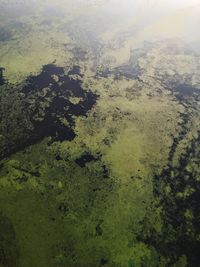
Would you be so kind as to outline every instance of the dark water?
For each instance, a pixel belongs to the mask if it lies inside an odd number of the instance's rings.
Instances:
[[[154,194],[159,197],[161,202],[164,213],[163,221],[165,225],[162,238],[157,245],[154,241],[154,244],[164,255],[166,252],[176,261],[178,257],[184,254],[188,257],[188,267],[200,267],[200,257],[199,253],[200,249],[200,242],[198,239],[200,232],[200,205],[199,207],[200,199],[200,184],[195,170],[191,171],[187,168],[191,161],[195,162],[199,162],[200,156],[198,149],[200,141],[200,131],[199,133],[199,137],[191,142],[186,151],[180,158],[178,166],[174,167],[169,163],[167,167],[163,170],[161,174],[154,177]],[[177,197],[177,193],[183,193],[187,188],[191,188],[193,191],[185,197]],[[188,221],[184,214],[187,209],[194,215],[190,221],[190,226],[188,225]],[[162,189],[163,185],[170,187],[170,194],[166,196]],[[173,239],[168,241],[168,236],[173,235]],[[188,235],[188,226],[192,230]]]
[[[101,77],[107,78],[112,75],[113,75],[115,79],[119,79],[123,77],[130,79],[135,79],[139,77],[140,74],[141,76],[141,70],[138,64],[137,63],[133,64],[132,63],[128,63],[128,64],[123,65],[119,67],[113,68],[115,69],[110,69],[107,67],[106,67],[102,70],[97,73],[96,77],[100,76]]]
[[[190,117],[189,113],[181,113],[180,116],[182,118],[182,122],[179,125],[181,126],[181,130],[178,136],[173,138],[173,142],[170,150],[168,156],[168,164],[171,164],[175,153],[177,148],[177,147],[182,140],[183,140],[186,135],[188,131],[187,125],[188,121],[189,123]]]
[[[182,77],[178,75],[173,76],[173,77],[169,75],[166,75],[162,77],[156,77],[156,79],[158,79],[167,90],[171,90],[172,93],[176,98],[179,102],[183,103],[187,103],[193,99],[199,98],[200,94],[200,89],[192,85],[191,77],[188,77],[188,81],[183,81],[183,77]]]
[[[36,93],[44,88],[49,88],[47,95],[51,100],[49,107],[45,109],[45,113],[44,118],[42,122],[38,122],[33,119],[32,121],[37,135],[41,137],[50,136],[54,137],[55,140],[63,141],[64,140],[71,140],[76,136],[73,129],[74,123],[74,116],[85,116],[88,110],[92,108],[96,101],[96,96],[90,91],[85,91],[81,86],[81,81],[70,78],[69,76],[64,74],[64,70],[62,67],[58,67],[52,64],[44,66],[42,72],[37,76],[31,77],[27,80],[28,84],[22,89],[22,92],[28,92],[29,94]],[[76,97],[81,98],[80,102],[77,104],[70,102],[69,97]],[[71,70],[69,74],[78,74],[80,70],[76,67]],[[67,119],[69,125],[65,125],[59,120],[63,118]],[[57,83],[52,77],[52,75],[56,75],[58,79]],[[45,101],[45,96],[43,100]]]
[[[80,60],[84,61],[87,60],[87,56],[88,58],[86,50],[80,47],[74,47],[69,50],[73,53],[73,55],[75,60],[79,61]]]
[[[6,30],[5,28],[1,27],[0,28],[0,42],[4,42],[10,40],[12,36],[11,32]]]
[[[75,160],[76,164],[77,164],[81,167],[85,167],[86,163],[93,161],[95,161],[98,159],[96,158],[92,155],[88,153],[81,156],[81,157]]]
[[[80,116],[86,116],[88,111],[96,104],[97,96],[90,90],[84,90],[80,80],[71,78],[68,74],[65,74],[65,69],[52,64],[43,66],[41,73],[36,76],[30,76],[22,85],[17,88],[18,92],[24,96],[20,98],[22,103],[17,105],[24,105],[23,110],[32,125],[32,130],[26,129],[26,125],[23,125],[25,136],[19,136],[17,141],[16,138],[15,129],[13,129],[13,136],[15,136],[15,142],[11,142],[12,140],[12,136],[9,137],[11,140],[7,142],[13,145],[6,145],[4,156],[22,149],[46,137],[51,136],[53,141],[73,140],[76,135],[74,131],[75,117]],[[76,67],[71,69],[70,74],[76,74],[80,72],[79,68]],[[70,97],[74,97],[79,99],[79,103],[74,103],[70,101]],[[20,112],[15,119],[20,121]],[[7,138],[7,132],[0,133]],[[3,112],[8,112],[8,108],[2,111]],[[8,128],[6,125],[5,129]]]
[[[2,42],[6,42],[15,39],[15,40],[18,39],[26,34],[30,31],[30,26],[29,26],[25,23],[20,22],[16,20],[12,20],[2,26],[0,26],[0,43]],[[1,11],[1,7],[0,9]]]
[[[5,78],[4,80],[3,74],[4,68],[0,67],[0,86],[4,84],[5,82]]]
[[[194,95],[200,95],[200,90],[198,88],[194,87],[190,84],[183,84],[179,83],[181,84],[176,85],[174,89],[173,90],[173,91],[175,95],[179,101],[187,101],[189,98],[194,97],[196,96]]]
[[[84,76],[81,74],[80,67],[76,65],[74,66],[73,67],[68,73],[68,75],[72,75],[76,74],[80,76]]]
[[[185,104],[188,106],[196,107],[195,106],[200,97],[200,90],[197,88],[190,85],[191,84],[172,83],[172,92],[173,94],[180,103]],[[169,153],[168,162],[169,160],[169,164],[173,159],[174,154],[178,145],[188,132],[188,128],[187,125],[191,118],[190,117],[190,113],[186,112],[187,113],[181,113],[180,116],[182,118],[182,122],[179,125],[181,126],[181,130],[178,137],[173,138],[173,143],[170,151]]]
[[[188,84],[180,84],[176,87],[176,91],[180,94],[187,97],[190,96],[191,96],[196,92],[198,92],[198,90],[190,85]]]

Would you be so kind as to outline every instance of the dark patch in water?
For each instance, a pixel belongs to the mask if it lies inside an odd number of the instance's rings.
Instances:
[[[163,220],[165,227],[162,238],[155,238],[147,241],[156,247],[163,255],[170,256],[173,264],[183,254],[187,256],[189,267],[198,267],[200,263],[200,254],[199,256],[200,242],[198,239],[200,232],[200,223],[199,219],[200,215],[200,183],[198,179],[198,172],[187,167],[195,163],[197,170],[200,156],[199,144],[200,142],[200,131],[199,136],[191,142],[185,152],[180,158],[178,166],[173,166],[170,164],[164,169],[161,174],[154,177],[154,193],[160,200],[164,213]],[[185,211],[190,211],[192,215],[191,219],[185,216]],[[192,189],[190,193],[186,195],[184,194],[189,188]],[[166,187],[170,188],[167,193],[162,189]],[[168,240],[168,236],[173,235],[173,240]],[[181,193],[181,197],[177,195]],[[187,230],[191,230],[190,234]]]
[[[118,67],[114,69],[114,73],[116,78],[125,77],[129,79],[135,79],[141,75],[141,70],[138,64],[136,62],[135,64],[129,63],[131,64],[124,65],[120,67]]]
[[[182,119],[182,121],[180,125],[181,127],[181,131],[179,132],[179,136],[173,138],[173,142],[170,150],[168,156],[168,165],[171,165],[175,153],[178,145],[184,138],[188,131],[187,124],[190,118],[190,115],[187,113],[181,113],[180,116]]]
[[[116,79],[121,79],[119,78],[124,77],[130,79],[136,79],[141,75],[142,71],[142,70],[139,65],[139,58],[144,57],[146,54],[145,50],[141,49],[136,49],[132,51],[131,50],[131,54],[130,58],[127,63],[118,67],[116,67],[112,69],[109,69],[106,65],[103,70],[99,71],[97,74],[97,76],[105,77],[106,78],[110,76],[110,75],[114,75],[115,80]]]
[[[11,32],[7,30],[3,27],[0,27],[0,42],[2,42],[9,41],[12,37],[12,36]]]
[[[176,87],[176,91],[183,96],[184,96],[188,97],[194,95],[192,94],[199,91],[199,90],[195,88],[188,84],[181,84]]]
[[[94,156],[88,152],[86,153],[85,153],[79,158],[75,159],[75,163],[79,165],[82,169],[83,168],[85,167],[87,163],[99,161],[101,167],[99,172],[95,174],[100,179],[104,178],[105,179],[109,178],[109,170],[107,166],[100,161],[102,155],[100,154],[98,154]],[[94,191],[96,191],[95,189]]]
[[[103,220],[100,220],[97,225],[96,228],[96,234],[97,236],[101,236],[103,234],[103,230],[101,224],[102,226]]]
[[[25,35],[30,31],[30,27],[26,24],[18,21],[16,20],[12,20],[2,26],[0,26],[0,42],[6,42],[14,39],[18,39],[21,38]],[[1,7],[0,9],[1,11]],[[2,13],[1,14],[2,16]]]
[[[181,102],[186,102],[186,104],[191,97],[193,97],[194,98],[197,94],[197,96],[200,95],[200,89],[196,88],[189,84],[184,84],[179,83],[181,84],[176,84],[172,85],[173,90],[172,88],[173,93],[177,99],[177,100]]]
[[[43,67],[41,73],[36,76],[30,76],[23,85],[15,90],[20,96],[20,99],[17,108],[20,106],[25,114],[25,121],[30,121],[32,128],[24,125],[20,127],[24,127],[24,136],[22,131],[20,131],[21,136],[14,132],[18,129],[12,129],[13,125],[12,121],[7,120],[4,122],[12,125],[3,126],[3,131],[9,127],[13,133],[9,138],[7,132],[1,132],[6,141],[3,146],[4,152],[1,151],[1,157],[3,157],[22,149],[46,137],[51,136],[53,141],[73,140],[76,136],[74,131],[75,117],[78,116],[86,116],[87,112],[93,107],[96,102],[97,96],[89,90],[88,92],[81,87],[81,80],[70,78],[65,72],[64,68],[55,66],[54,64],[50,64]],[[9,106],[0,111],[0,117],[4,117],[4,113],[9,111],[10,107]],[[78,104],[70,101],[70,97],[74,98],[78,98]],[[20,122],[21,112],[14,118]],[[12,98],[16,97],[10,93]],[[2,102],[6,102],[9,100],[5,100]],[[12,141],[12,136],[15,137]],[[13,120],[12,114],[10,115]]]
[[[200,100],[200,89],[194,87],[189,84],[183,84],[176,82],[178,83],[172,83],[171,86],[173,95],[176,97],[177,101],[178,101],[185,106],[193,106],[193,108],[196,104],[196,102]],[[169,165],[172,163],[173,157],[176,151],[176,149],[179,144],[184,138],[188,131],[188,123],[190,120],[190,113],[186,112],[187,113],[181,113],[180,116],[182,118],[182,122],[178,125],[182,127],[178,135],[178,137],[173,137],[173,143],[169,153],[168,159],[168,163]]]
[[[106,265],[108,262],[109,261],[103,258],[100,259],[100,263],[99,267]]]
[[[98,159],[96,158],[92,155],[88,153],[81,156],[81,157],[75,160],[76,164],[78,164],[81,168],[85,167],[86,163],[88,163],[92,161],[96,161]]]
[[[191,106],[194,107],[200,99],[200,89],[197,88],[188,83],[181,83],[178,81],[173,81],[168,77],[163,78],[163,82],[161,78],[160,81],[165,85],[167,90],[171,90],[172,94],[174,95],[178,102],[182,104],[183,106],[187,108]],[[190,113],[186,112],[187,113],[181,113],[180,116],[182,120],[182,122],[178,124],[181,128],[180,133],[179,131],[178,136],[173,138],[173,143],[170,150],[168,157],[168,165],[171,165],[176,149],[179,144],[184,138],[188,131],[188,122],[190,121],[191,117]]]
[[[192,85],[192,77],[190,76],[186,78],[183,74],[183,76],[177,74],[177,75],[172,76],[168,75],[166,75],[159,77],[155,77],[155,79],[160,81],[160,82],[166,89],[171,91],[172,93],[180,103],[188,103],[192,100],[199,100],[200,94],[200,89]]]
[[[51,98],[52,100],[49,106],[45,110],[45,115],[43,121],[39,121],[32,119],[33,124],[35,129],[37,129],[37,134],[42,137],[49,136],[54,137],[54,140],[64,141],[65,140],[70,140],[74,139],[75,135],[73,128],[74,124],[74,120],[71,116],[85,116],[88,110],[92,108],[96,101],[96,96],[90,91],[84,91],[81,86],[81,81],[69,78],[69,76],[64,75],[64,70],[62,67],[58,67],[52,64],[43,67],[42,73],[35,77],[30,77],[28,80],[28,85],[21,91],[26,93],[28,89],[32,94],[32,90],[39,91],[45,88],[51,89],[48,91],[46,96]],[[73,104],[68,98],[69,96],[76,97],[82,98],[78,104]],[[68,126],[60,122],[62,118],[68,119]],[[60,84],[53,79],[52,75],[56,75]]]
[[[75,59],[75,60],[79,61],[80,60],[84,61],[87,60],[87,52],[83,49],[79,47],[73,47],[73,48],[69,50],[72,52]]]
[[[58,67],[53,64],[51,64],[43,66],[42,72],[39,75],[35,76],[31,76],[26,80],[26,84],[22,90],[23,93],[33,93],[37,91],[41,90],[50,86],[55,83],[54,79],[53,79],[52,75],[64,75],[64,70],[62,67]]]
[[[60,203],[58,207],[58,210],[62,212],[62,213],[66,213],[70,210],[69,209],[66,205],[65,203]]]
[[[63,160],[61,156],[60,155],[56,155],[55,158],[57,161]]]
[[[3,76],[3,72],[5,69],[1,67],[0,68],[0,86],[4,84],[5,82],[5,80]]]
[[[102,168],[103,174],[103,178],[108,178],[109,176],[109,171],[107,166],[105,165],[103,165]]]
[[[73,67],[68,73],[68,75],[77,75],[82,76],[81,72],[80,71],[80,67],[76,65],[74,66]]]
[[[141,73],[141,71],[139,67],[137,66],[132,66],[131,64],[127,64],[119,67],[113,68],[115,69],[110,69],[107,67],[97,73],[96,77],[100,76],[101,77],[107,78],[111,75],[114,75],[114,78],[117,79],[121,79],[119,78],[124,77],[130,79],[134,79],[138,78]]]

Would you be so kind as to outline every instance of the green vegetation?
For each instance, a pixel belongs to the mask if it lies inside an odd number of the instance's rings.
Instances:
[[[122,21],[116,9],[112,19],[103,5],[89,7],[80,1],[79,5],[66,0],[57,4],[52,1],[26,3],[22,8],[21,2],[16,4],[11,0],[11,4],[0,1],[0,75],[0,252],[0,267],[178,267],[199,267],[200,229],[199,189],[200,175],[199,163],[200,157],[199,106],[200,56],[177,38],[155,40],[144,36],[143,23],[137,15],[133,21],[128,17]]]

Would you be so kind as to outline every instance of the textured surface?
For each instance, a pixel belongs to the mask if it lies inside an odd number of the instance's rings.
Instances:
[[[187,267],[200,267],[199,251],[200,247],[200,169],[199,165],[200,155],[200,62],[198,29],[200,13],[200,6],[197,0],[189,4],[185,1],[121,1],[115,0],[107,1],[71,0],[49,1],[0,1],[0,221],[0,267]]]

